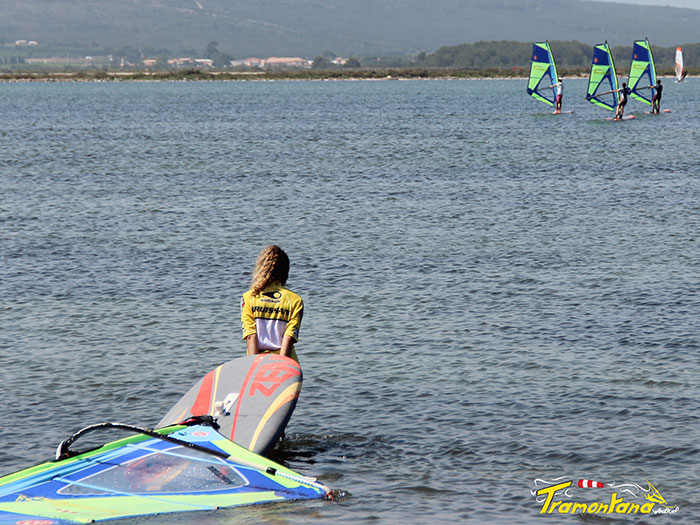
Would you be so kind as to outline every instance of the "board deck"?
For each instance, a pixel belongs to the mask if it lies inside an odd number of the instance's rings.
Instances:
[[[281,437],[295,407],[300,393],[303,377],[299,364],[290,358],[273,354],[262,354],[234,359],[211,371],[188,391],[159,422],[157,429],[181,422],[195,416],[209,415],[214,417],[220,426],[219,432],[224,436],[258,454],[268,453]]]
[[[666,114],[671,113],[671,109],[667,109],[669,108],[665,109],[662,109],[660,114]],[[645,114],[655,115],[660,113],[656,113],[649,111],[645,111]]]
[[[575,112],[572,110],[568,111],[555,111],[551,113],[554,115],[571,114],[572,114]]]
[[[621,119],[617,119],[612,117],[608,117],[606,120],[614,121],[627,120],[631,120],[636,119],[636,116],[634,115],[628,115],[630,116],[625,116]]]

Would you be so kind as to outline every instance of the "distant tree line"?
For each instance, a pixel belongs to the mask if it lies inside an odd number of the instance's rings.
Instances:
[[[412,64],[417,67],[466,68],[529,68],[532,50],[532,43],[505,41],[481,41],[471,44],[463,44],[455,46],[445,46],[430,54],[419,53]],[[554,55],[557,66],[574,68],[589,67],[593,51],[593,46],[574,41],[550,41],[550,46]],[[652,45],[652,51],[657,67],[670,67],[674,64],[676,47],[660,47]],[[682,46],[685,66],[689,68],[696,68],[700,66],[700,44],[688,44]],[[617,67],[623,69],[629,66],[632,53],[632,45],[627,46],[613,46],[612,51]]]
[[[362,66],[359,58],[355,57],[348,58],[342,63],[333,62],[339,55],[331,51],[326,50],[312,60],[312,69],[317,69],[324,70],[344,68],[358,68]]]
[[[529,69],[532,50],[532,42],[498,41],[480,41],[475,43],[452,46],[444,46],[431,53],[422,52],[414,55],[378,56],[350,56],[339,62],[337,53],[324,51],[314,58],[312,68],[316,70],[339,70],[376,68],[381,69],[391,68],[477,70]],[[219,43],[211,40],[203,50],[182,50],[176,54],[167,49],[148,47],[140,48],[131,46],[100,48],[85,48],[51,45],[29,48],[21,48],[6,44],[0,47],[0,65],[12,66],[24,64],[26,58],[55,56],[68,57],[81,57],[89,55],[100,55],[109,57],[111,67],[143,68],[143,59],[156,59],[156,69],[168,69],[168,59],[180,57],[203,57],[211,59],[215,69],[228,69],[235,56],[219,49]],[[575,41],[549,41],[559,69],[589,69],[594,46]],[[673,67],[676,47],[659,47],[651,44],[658,71],[668,70]],[[683,45],[685,66],[695,75],[700,68],[700,43]],[[632,44],[628,46],[614,46],[612,49],[618,71],[625,71],[631,61]]]

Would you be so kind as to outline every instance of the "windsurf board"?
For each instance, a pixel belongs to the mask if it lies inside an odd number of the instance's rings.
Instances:
[[[156,429],[179,423],[192,417],[206,415],[213,416],[220,427],[219,432],[227,438],[256,453],[264,455],[274,447],[282,435],[295,407],[300,393],[303,377],[300,365],[293,359],[273,354],[261,354],[233,359],[212,370],[192,387],[159,422]]]
[[[605,120],[617,121],[624,120],[632,120],[636,118],[636,116],[634,115],[627,115],[629,116],[625,116],[622,118],[617,118],[609,117]]]

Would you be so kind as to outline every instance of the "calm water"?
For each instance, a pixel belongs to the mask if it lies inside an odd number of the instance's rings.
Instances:
[[[297,523],[560,522],[564,517],[543,518],[531,493],[535,477],[654,484],[679,513],[646,519],[654,524],[699,522],[700,402],[700,80],[677,84],[666,79],[663,104],[674,111],[666,116],[643,115],[643,106],[631,100],[627,113],[639,115],[633,122],[608,122],[609,113],[584,102],[584,80],[568,80],[565,103],[572,115],[550,116],[547,108],[526,96],[524,80],[226,83],[56,83],[0,84],[0,293],[1,475],[50,458],[58,441],[86,425],[109,420],[152,426],[192,384],[215,365],[245,353],[239,330],[239,301],[260,247],[273,242],[282,245],[293,259],[289,286],[305,298],[306,310],[298,351],[305,375],[303,392],[277,460],[351,494],[345,501],[289,504],[126,521],[130,523]]]

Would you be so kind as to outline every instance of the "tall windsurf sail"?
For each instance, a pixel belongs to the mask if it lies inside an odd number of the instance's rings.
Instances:
[[[612,111],[616,109],[619,100],[618,83],[611,51],[607,40],[605,43],[596,45],[594,48],[588,86],[586,99],[593,104],[600,106]]]
[[[683,77],[683,54],[682,49],[679,45],[676,50],[675,61],[675,75],[678,82],[682,81]]]
[[[549,43],[545,42],[534,42],[533,48],[530,75],[528,84],[527,93],[536,99],[549,105],[553,106],[555,102],[556,94],[552,86],[558,83],[558,77],[556,67]]]
[[[629,75],[628,86],[631,91],[631,96],[635,99],[651,105],[653,96],[656,90],[649,87],[656,84],[656,72],[651,48],[648,39],[635,41],[633,47],[633,53]]]

